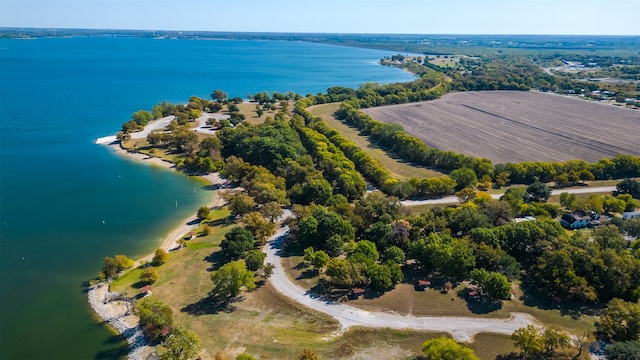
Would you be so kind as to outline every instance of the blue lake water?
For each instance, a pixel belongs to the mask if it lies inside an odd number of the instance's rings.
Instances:
[[[386,83],[413,80],[412,76],[398,69],[378,65],[376,60],[392,54],[388,52],[296,42],[171,40],[114,38],[68,38],[64,39],[0,40],[0,359],[111,359],[122,355],[127,346],[97,321],[86,304],[81,284],[98,273],[103,257],[122,253],[134,258],[151,252],[170,229],[193,212],[211,196],[199,182],[171,171],[137,163],[116,155],[106,147],[93,144],[96,138],[115,133],[134,111],[150,108],[161,100],[184,104],[192,94],[207,98],[213,89],[222,89],[230,95],[243,97],[261,91],[316,93],[334,85],[355,87],[364,82]]]

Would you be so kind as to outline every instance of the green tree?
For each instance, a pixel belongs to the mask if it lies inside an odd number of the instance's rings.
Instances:
[[[260,212],[273,223],[283,214],[283,210],[280,204],[277,203],[272,201],[265,204],[260,208]]]
[[[257,360],[254,357],[248,354],[244,353],[243,353],[236,356],[235,360]]]
[[[501,172],[495,175],[495,181],[497,188],[500,188],[505,186],[510,182],[509,175],[511,175],[507,172]]]
[[[577,199],[577,195],[570,193],[564,192],[560,194],[560,205],[567,209],[573,209],[575,203],[576,203]]]
[[[511,285],[506,276],[496,272],[490,272],[483,269],[473,269],[471,272],[470,277],[473,284],[481,288],[484,293],[494,299],[509,299],[510,295]]]
[[[246,268],[245,261],[239,260],[225,264],[216,271],[212,273],[211,278],[214,284],[214,289],[211,291],[213,296],[220,300],[226,300],[238,296],[240,293],[242,288],[244,287],[248,290],[254,289],[255,287],[254,273]]]
[[[153,114],[151,112],[143,110],[140,110],[134,113],[133,112],[131,119],[138,124],[138,125],[143,126],[147,125],[153,118]]]
[[[327,265],[330,259],[330,258],[326,252],[322,250],[320,250],[315,252],[311,263],[312,263],[313,267],[319,271]]]
[[[452,179],[456,181],[456,190],[460,190],[469,187],[474,187],[478,182],[477,176],[475,172],[471,169],[463,167],[452,171],[449,175]]]
[[[622,342],[617,342],[606,345],[605,352],[607,360],[640,360],[640,341],[626,341]]]
[[[139,318],[139,323],[146,335],[150,338],[156,340],[160,338],[164,328],[173,326],[173,312],[169,306],[152,296],[138,301],[135,303],[134,312]]]
[[[248,252],[245,257],[245,261],[247,268],[252,271],[256,271],[260,269],[263,265],[266,257],[266,253],[265,253],[260,250],[255,249]]]
[[[239,258],[246,252],[254,248],[254,236],[250,231],[241,227],[235,227],[225,234],[225,237],[220,244],[222,251],[228,258],[235,259]]]
[[[558,349],[568,347],[570,343],[570,339],[569,335],[564,332],[555,329],[545,328],[542,335],[543,337],[543,350],[547,357],[551,357]]]
[[[526,192],[529,200],[537,202],[546,202],[551,195],[551,188],[547,184],[537,181],[528,186]]]
[[[479,358],[474,354],[472,350],[459,344],[452,339],[444,337],[438,337],[424,342],[422,346],[423,353],[427,360],[479,360]]]
[[[197,212],[197,218],[200,220],[206,220],[210,213],[210,210],[208,206],[203,206],[199,208]]]
[[[233,192],[231,193],[225,193],[222,195],[226,202],[230,212],[236,216],[241,216],[251,211],[256,207],[256,203],[254,199],[250,196],[241,192]]]
[[[464,204],[475,199],[477,195],[475,191],[471,188],[464,188],[454,194],[459,199],[460,203]]]
[[[158,274],[156,269],[152,267],[147,267],[149,268],[144,269],[141,274],[140,277],[140,281],[147,284],[152,284],[156,282],[158,278]]]
[[[163,249],[160,248],[155,251],[154,256],[152,260],[152,264],[155,266],[159,266],[167,262],[169,257],[168,253]]]
[[[275,231],[273,223],[266,221],[260,212],[249,212],[243,216],[242,221],[246,229],[250,231],[254,236],[257,242],[261,243],[261,244],[265,243],[267,238],[271,236]]]
[[[512,333],[511,338],[514,344],[514,346],[520,349],[524,356],[541,354],[543,350],[544,346],[544,339],[542,335],[534,325],[529,325],[526,327],[517,329]]]
[[[219,102],[217,103],[221,103],[225,101],[228,97],[228,96],[224,91],[216,89],[210,95],[213,100]]]
[[[393,263],[401,265],[405,263],[406,256],[402,249],[396,246],[390,246],[383,251],[382,260],[385,262]]]
[[[168,336],[162,344],[165,351],[161,356],[161,360],[187,360],[196,358],[201,351],[200,341],[196,335],[191,331],[186,329],[181,326],[174,326],[171,330]]]
[[[640,304],[628,302],[620,299],[613,299],[608,304],[603,314],[595,324],[596,328],[596,335],[601,339],[607,341],[640,341]]]
[[[106,278],[112,278],[122,271],[126,270],[134,266],[134,261],[124,255],[117,255],[113,258],[109,257],[104,257],[103,263],[102,272]]]
[[[616,186],[618,192],[624,194],[630,194],[633,198],[640,199],[640,182],[634,179],[627,178],[618,183]]]
[[[298,360],[320,360],[320,357],[311,350],[309,349],[304,349],[302,353],[298,356]]]

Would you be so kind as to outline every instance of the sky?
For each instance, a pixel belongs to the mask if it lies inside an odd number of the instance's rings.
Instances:
[[[0,0],[0,27],[81,28],[100,29],[184,30],[250,32],[394,33],[399,34],[526,34],[596,35],[640,35],[640,0],[458,0],[454,1],[440,0],[265,0],[222,1],[216,0]]]

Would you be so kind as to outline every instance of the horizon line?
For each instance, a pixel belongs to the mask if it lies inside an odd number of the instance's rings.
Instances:
[[[223,30],[181,30],[159,29],[94,28],[72,27],[41,27],[19,26],[0,26],[0,31],[13,30],[52,30],[85,31],[116,31],[131,32],[135,31],[142,32],[154,32],[158,31],[180,33],[184,32],[193,33],[216,33],[239,34],[278,34],[301,35],[394,35],[399,36],[403,35],[408,36],[439,35],[444,36],[448,35],[463,36],[556,36],[579,37],[640,37],[640,34],[631,35],[629,34],[562,34],[510,33],[388,33],[344,32],[317,32],[295,31],[245,31]]]

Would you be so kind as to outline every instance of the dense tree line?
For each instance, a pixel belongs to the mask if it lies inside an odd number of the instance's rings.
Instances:
[[[344,153],[322,134],[310,128],[302,127],[298,127],[298,132],[303,143],[313,157],[318,168],[323,174],[324,178],[331,183],[335,193],[344,195],[347,199],[352,200],[360,198],[364,193],[366,189],[366,183],[358,171],[356,171],[354,163],[346,157]]]

